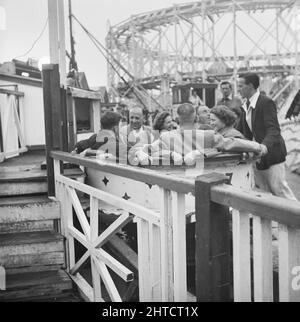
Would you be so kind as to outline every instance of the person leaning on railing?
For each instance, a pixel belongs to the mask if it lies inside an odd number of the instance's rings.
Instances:
[[[129,114],[129,124],[124,126],[120,128],[120,139],[122,143],[130,148],[138,143],[143,144],[153,143],[154,137],[152,133],[152,129],[148,126],[143,125],[144,119],[143,109],[138,106],[135,106],[130,109]]]
[[[265,151],[262,158],[254,167],[254,177],[256,186],[265,191],[270,192],[274,195],[292,200],[297,200],[287,182],[285,176],[285,164],[287,152],[284,140],[281,135],[281,131],[278,120],[276,104],[273,100],[266,96],[261,94],[259,90],[260,83],[260,79],[258,75],[250,72],[249,74],[243,75],[239,78],[239,91],[241,95],[245,100],[243,107],[244,113],[241,118],[238,129],[244,134],[247,139],[255,141],[259,143],[263,146]]]
[[[197,115],[198,129],[201,130],[213,130],[213,129],[210,123],[210,109],[208,106],[202,105],[204,106],[200,106],[197,110]]]
[[[163,132],[167,132],[172,130],[175,128],[177,128],[177,124],[175,125],[172,118],[170,113],[165,111],[156,115],[153,125],[153,131],[154,139],[157,140]]]
[[[180,164],[182,160],[196,158],[200,155],[204,155],[206,149],[215,149],[224,152],[251,152],[255,153],[257,157],[261,157],[267,152],[265,147],[259,143],[243,139],[235,138],[225,138],[221,135],[209,130],[205,131],[196,129],[195,118],[196,120],[196,112],[194,107],[189,103],[184,103],[178,107],[177,111],[179,118],[180,128],[169,132],[162,133],[159,139],[154,142],[150,145],[136,145],[134,149],[130,152],[143,164],[151,163],[151,157],[153,156],[166,156],[168,152],[174,163]],[[151,151],[151,156],[146,151]]]
[[[236,121],[236,117],[235,113],[226,106],[225,105],[221,105],[215,107],[211,109],[210,114],[210,120],[212,128],[214,129],[216,133],[220,134],[225,138],[238,138],[243,139],[245,138],[242,133],[235,129],[234,125]]]
[[[92,135],[89,139],[80,141],[76,145],[74,149],[71,153],[76,154],[86,155],[96,150],[100,153],[106,154],[107,158],[119,158],[119,134],[118,136],[119,128],[119,124],[122,117],[120,114],[114,112],[108,111],[101,118],[101,130],[96,134]]]

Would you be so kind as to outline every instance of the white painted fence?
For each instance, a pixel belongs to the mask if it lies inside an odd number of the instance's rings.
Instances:
[[[159,212],[148,209],[142,206],[79,182],[67,178],[60,173],[60,162],[55,160],[55,167],[56,197],[62,202],[62,232],[67,241],[68,272],[89,301],[103,301],[100,285],[100,281],[103,282],[112,301],[121,301],[121,296],[112,278],[109,273],[108,268],[112,270],[124,280],[130,282],[133,278],[133,273],[101,248],[103,245],[123,227],[128,223],[134,220],[137,224],[139,297],[141,302],[166,301],[187,301],[186,245],[185,193],[191,192],[193,188],[193,182],[186,182],[183,193],[182,186],[183,180],[177,180],[171,179],[166,176],[159,176],[161,183],[161,189],[160,208]],[[99,217],[98,210],[103,207],[103,203],[111,205],[117,209],[122,209],[123,214],[100,235],[98,229]],[[89,257],[91,260],[92,280],[92,286],[77,272]],[[85,193],[90,199],[90,223],[83,210],[77,192]],[[74,239],[86,248],[86,252],[79,261],[75,259],[75,248]],[[145,180],[150,179],[150,183],[159,178],[149,176],[149,170],[139,170],[139,175]],[[73,216],[73,208],[80,223],[81,231],[74,227]],[[122,169],[116,165],[108,166],[118,172],[122,176]],[[127,175],[134,177],[137,170],[133,169],[131,174],[127,168]],[[100,166],[97,162],[87,161],[90,166]],[[178,187],[172,191],[167,186]]]
[[[300,203],[261,193],[242,191],[226,185],[213,187],[211,197],[212,201],[232,207],[233,268],[234,278],[234,301],[270,302],[274,300],[274,285],[279,282],[279,295],[278,300],[281,302],[300,301]],[[253,270],[253,276],[251,276],[251,265]],[[274,278],[278,275],[278,281]],[[251,280],[253,284],[251,291]]]
[[[229,300],[266,302],[275,300],[274,279],[278,271],[279,301],[300,301],[300,203],[257,192],[239,189],[221,182],[226,182],[224,175],[206,175],[204,179],[200,176],[195,182],[159,174],[155,171],[107,163],[99,162],[61,152],[52,152],[55,162],[56,195],[62,204],[62,232],[67,239],[68,249],[68,269],[75,282],[90,301],[102,301],[100,281],[103,281],[112,301],[120,301],[121,297],[108,271],[108,267],[125,280],[130,281],[133,277],[132,272],[102,249],[105,242],[126,224],[133,220],[137,222],[139,287],[140,301],[187,301],[186,242],[186,232],[185,195],[191,193],[195,195],[196,209],[196,284],[197,300],[202,301]],[[159,211],[155,211],[108,193],[64,177],[60,172],[60,161],[64,161],[153,185],[160,185]],[[103,203],[112,205],[118,209],[122,209],[123,213],[109,228],[99,235],[98,226],[98,208],[103,207]],[[93,281],[91,286],[78,272],[81,266],[88,258],[92,258],[92,269]],[[90,224],[80,204],[76,191],[81,191],[90,197]],[[86,252],[80,260],[76,261],[74,253],[74,239],[87,248]],[[229,234],[233,244],[233,267],[229,261],[230,245],[223,247],[223,242],[227,243]],[[233,271],[233,299],[228,284],[228,272]],[[73,208],[79,220],[82,232],[73,226]],[[232,210],[232,230],[229,224],[229,206]],[[278,230],[278,238],[272,238],[276,229]],[[225,270],[227,275],[223,284],[222,280]],[[277,223],[277,229],[272,228],[272,223]],[[225,285],[225,292],[219,290]],[[223,209],[215,207],[220,204]],[[203,189],[199,189],[199,182]]]

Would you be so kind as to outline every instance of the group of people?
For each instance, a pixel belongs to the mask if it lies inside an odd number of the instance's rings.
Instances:
[[[196,109],[192,102],[181,104],[177,111],[179,124],[173,121],[171,114],[167,112],[163,112],[157,115],[154,121],[153,129],[143,124],[143,110],[137,106],[129,110],[129,125],[120,126],[121,115],[114,112],[106,112],[101,119],[101,125],[102,129],[99,133],[94,135],[88,140],[80,142],[76,145],[76,153],[80,153],[88,149],[97,150],[103,154],[107,154],[125,162],[148,164],[154,156],[163,157],[167,156],[176,164],[188,163],[199,155],[203,155],[205,149],[214,148],[220,151],[249,152],[256,154],[258,161],[254,167],[255,181],[256,185],[263,190],[292,200],[296,200],[285,178],[285,161],[287,153],[284,141],[281,135],[275,102],[259,92],[260,80],[258,75],[251,73],[239,77],[239,92],[242,99],[232,96],[232,88],[230,82],[222,82],[221,87],[223,97],[212,110],[205,106],[200,106]]]

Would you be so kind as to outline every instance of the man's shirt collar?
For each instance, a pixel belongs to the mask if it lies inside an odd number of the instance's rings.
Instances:
[[[255,109],[257,104],[258,99],[260,95],[260,91],[258,89],[249,100],[250,102],[250,107],[253,109]],[[244,102],[243,107],[246,112],[247,112],[247,99],[245,99]]]

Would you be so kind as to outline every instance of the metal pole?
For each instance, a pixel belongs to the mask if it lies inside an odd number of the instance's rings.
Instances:
[[[60,80],[61,84],[66,85],[66,54],[65,33],[65,26],[64,5],[64,1],[58,1],[58,8],[59,28],[59,54],[60,60],[59,64],[60,70]]]
[[[279,22],[279,17],[280,13],[279,9],[277,9],[276,14],[276,36],[277,42],[276,47],[277,45],[276,51],[277,49],[277,63],[279,66],[280,62],[280,39]]]
[[[75,51],[75,43],[73,35],[73,25],[72,8],[72,4],[71,0],[68,1],[69,7],[69,18],[70,34],[71,52],[70,69],[75,69],[77,72],[78,70],[78,66],[75,57],[76,52]],[[48,0],[50,1],[52,0]]]
[[[234,49],[234,68],[233,79],[234,93],[236,96],[237,92],[237,78],[238,74],[237,65],[237,55],[238,57],[237,48],[237,30],[236,11],[236,7],[234,3],[233,10],[233,31]]]
[[[191,29],[192,27],[191,34],[191,51],[192,73],[192,77],[194,80],[196,72],[195,67],[195,63],[194,46],[194,22],[192,18],[191,20],[192,24]]]
[[[138,60],[137,49],[136,32],[135,26],[134,25],[132,21],[132,24],[130,28],[131,32],[132,48],[132,55],[133,59],[132,63],[133,69],[133,73],[134,79],[137,79],[138,77],[138,65],[137,58]]]
[[[215,43],[215,23],[214,18],[215,17],[211,16],[212,28],[212,43],[211,48],[212,46],[212,51],[213,63],[217,62],[216,61]]]
[[[295,24],[294,29],[295,55],[295,85],[297,89],[299,86],[299,51],[298,40],[299,42],[298,35],[298,31],[299,27],[297,23],[297,19],[299,10],[299,1],[297,1],[297,4],[294,10],[294,18]]]
[[[205,17],[206,11],[205,13],[206,5],[205,1],[202,1],[201,7],[202,25],[202,83],[205,83],[206,81],[206,76],[205,69],[206,65],[205,48]],[[202,90],[202,99],[205,106],[206,104],[206,92],[204,88]]]
[[[162,30],[160,26],[159,31],[159,69],[160,75],[163,75],[163,63],[162,46]]]

